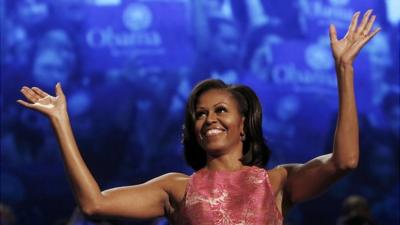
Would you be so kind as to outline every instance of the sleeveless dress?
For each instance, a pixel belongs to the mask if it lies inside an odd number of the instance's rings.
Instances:
[[[276,207],[275,198],[273,194],[268,176],[267,171],[257,167],[246,167],[237,171],[210,171],[206,169],[202,169],[192,174],[186,188],[185,197],[179,210],[179,215],[176,221],[178,225],[283,225],[283,217]]]

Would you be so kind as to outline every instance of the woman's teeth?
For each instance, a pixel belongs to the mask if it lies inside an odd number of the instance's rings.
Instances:
[[[211,130],[207,130],[207,132],[205,134],[206,137],[213,136],[217,135],[225,131],[218,129],[209,129]]]

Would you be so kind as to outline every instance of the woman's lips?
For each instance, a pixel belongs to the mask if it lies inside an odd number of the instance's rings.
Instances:
[[[220,127],[214,127],[212,128],[207,128],[204,132],[203,131],[201,136],[204,138],[208,138],[217,136],[226,132],[226,130]]]
[[[209,137],[218,135],[224,132],[224,130],[220,129],[210,129],[206,131],[205,134],[206,137]]]

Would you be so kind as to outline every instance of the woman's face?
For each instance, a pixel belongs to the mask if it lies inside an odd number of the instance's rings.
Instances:
[[[217,156],[228,151],[240,151],[241,153],[243,147],[241,139],[241,134],[243,134],[244,122],[244,118],[239,111],[238,103],[237,102],[229,91],[218,89],[212,89],[202,94],[199,98],[196,106],[195,133],[197,141],[202,148],[209,154]]]

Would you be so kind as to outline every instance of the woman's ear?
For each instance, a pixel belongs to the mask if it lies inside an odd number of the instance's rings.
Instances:
[[[240,130],[240,134],[242,141],[244,141],[246,137],[245,128],[244,130],[245,124],[245,118],[243,115],[241,122]]]

